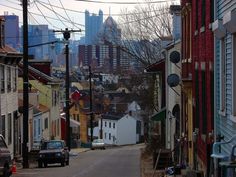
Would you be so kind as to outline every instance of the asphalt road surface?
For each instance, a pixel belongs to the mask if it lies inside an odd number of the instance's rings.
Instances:
[[[29,169],[21,169],[17,170],[17,173],[12,175],[14,177],[140,177],[140,151],[141,145],[134,145],[130,146],[127,146],[111,148],[107,148],[106,150],[92,150],[85,152],[81,153],[70,158],[70,166],[60,167],[60,164],[54,164],[50,165],[46,168],[37,168],[37,167]]]

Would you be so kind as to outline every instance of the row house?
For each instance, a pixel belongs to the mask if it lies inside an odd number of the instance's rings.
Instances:
[[[157,62],[151,65],[146,68],[146,72],[153,74],[154,84],[154,103],[155,109],[154,113],[150,118],[150,135],[151,143],[157,148],[167,149],[163,153],[167,152],[173,155],[175,160],[179,159],[180,153],[179,146],[177,140],[180,139],[180,134],[181,127],[180,123],[181,93],[181,86],[180,82],[181,70],[180,54],[181,50],[181,40],[180,42],[181,34],[181,6],[177,5],[170,5],[170,12],[172,16],[172,21],[173,27],[172,36],[167,39],[166,37],[162,39],[164,44],[162,51],[162,58]],[[154,145],[152,142],[155,142]]]
[[[213,36],[212,29],[212,23],[214,19],[213,12],[214,14],[214,4],[212,0],[181,0],[182,12],[182,55],[181,59],[182,63],[182,81],[183,85],[182,94],[182,132],[186,137],[187,141],[182,148],[183,156],[182,158],[191,168],[203,170],[205,174],[209,174],[210,164],[211,147],[213,142],[213,138],[214,106],[214,72],[213,68],[214,54]]]
[[[215,50],[215,88],[215,113],[214,111],[215,118],[214,125],[216,141],[222,141],[221,147],[220,145],[221,150],[214,148],[212,154],[212,158],[218,158],[222,161],[226,160],[227,161],[234,160],[234,148],[236,141],[235,142],[236,132],[236,84],[236,42],[236,1],[215,0],[215,11],[214,15],[215,17],[214,22],[212,26],[212,30],[214,33],[215,38],[214,42]],[[214,176],[217,176],[219,172],[219,164],[215,163],[215,172]],[[223,176],[236,176],[229,171],[228,169],[228,174],[222,172]]]
[[[30,123],[29,130],[31,125],[32,133],[31,137],[33,143],[34,141],[36,144],[43,139],[61,139],[61,127],[60,114],[61,102],[64,92],[61,88],[63,81],[59,79],[55,78],[51,76],[50,61],[29,60],[29,67],[28,65],[29,71],[29,94],[32,98],[29,100],[33,106],[34,104],[34,111],[33,109],[34,114],[33,118]],[[19,75],[18,84],[19,90],[23,90],[22,69],[22,65],[20,62],[19,67]],[[36,93],[33,91],[36,90]]]
[[[29,97],[29,133],[28,131],[29,140],[28,145],[29,143],[29,152],[33,149],[38,149],[41,141],[42,139],[47,140],[51,139],[50,138],[49,131],[49,121],[50,115],[49,117],[50,112],[49,108],[39,103],[40,91],[34,88],[30,89],[28,93]],[[18,92],[19,108],[22,109],[23,107],[23,90],[19,89]],[[23,122],[23,118],[22,114],[19,118],[21,123],[21,127],[23,127],[22,122]],[[21,153],[22,152],[18,153],[21,154]]]
[[[18,64],[21,59],[22,59],[22,55],[10,47],[6,45],[5,44],[4,30],[5,30],[4,24],[4,20],[1,16],[0,19],[0,79],[1,77],[0,84],[1,91],[0,94],[0,132],[4,137],[7,143],[12,154],[14,155],[17,153],[15,148],[19,142],[18,139],[19,138],[18,134],[15,130],[19,123],[18,121],[18,117],[20,113],[18,111],[18,99],[16,99],[18,94],[17,80],[18,76]]]
[[[181,95],[181,132],[182,136],[191,140],[192,140],[193,124],[192,95],[193,97],[192,88],[192,69],[191,48],[192,47],[191,40],[191,19],[192,15],[191,14],[192,11],[191,6],[191,1],[185,0],[186,1],[181,1],[182,13],[182,28],[181,49],[181,58],[182,72],[181,76],[182,82],[182,86]],[[189,164],[193,166],[193,148],[192,144],[184,143],[181,147],[181,162],[189,163]]]

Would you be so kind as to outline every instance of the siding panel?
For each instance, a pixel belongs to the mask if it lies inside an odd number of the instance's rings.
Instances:
[[[232,108],[232,53],[232,38],[231,34],[227,34],[225,39],[226,45],[226,88],[226,115],[225,117],[218,114],[218,110],[220,109],[219,105],[220,99],[220,72],[219,72],[221,67],[220,64],[220,41],[216,39],[215,62],[215,81],[216,79],[215,87],[216,87],[215,98],[216,104],[215,102],[216,107],[215,111],[216,115],[215,125],[216,131],[215,129],[216,134],[220,134],[224,136],[224,141],[226,141],[231,138],[235,133],[236,135],[236,124],[230,120],[231,112]],[[216,11],[217,19],[222,19],[224,15],[225,14],[229,11],[235,8],[236,8],[236,1],[234,0],[217,0],[216,3]],[[230,153],[231,149],[231,146],[222,146],[222,151],[229,153]]]

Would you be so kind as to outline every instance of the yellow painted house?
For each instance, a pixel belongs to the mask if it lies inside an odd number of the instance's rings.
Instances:
[[[49,113],[49,126],[48,124],[49,130],[49,139],[61,139],[61,126],[60,115],[61,101],[62,95],[64,90],[61,90],[61,86],[63,82],[63,81],[56,78],[54,78],[36,69],[34,68],[36,67],[29,66],[29,82],[30,88],[28,89],[36,89],[39,91],[38,98],[39,104],[46,106],[50,110]],[[22,78],[19,78],[18,83],[18,87],[19,89],[23,89],[23,82]]]

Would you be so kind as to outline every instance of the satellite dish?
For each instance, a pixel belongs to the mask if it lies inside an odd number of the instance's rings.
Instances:
[[[177,63],[180,61],[180,53],[178,51],[174,51],[170,53],[170,61],[176,64]]]
[[[170,87],[177,87],[175,86],[179,85],[180,81],[180,79],[178,75],[176,74],[170,74],[167,78],[167,82]]]

